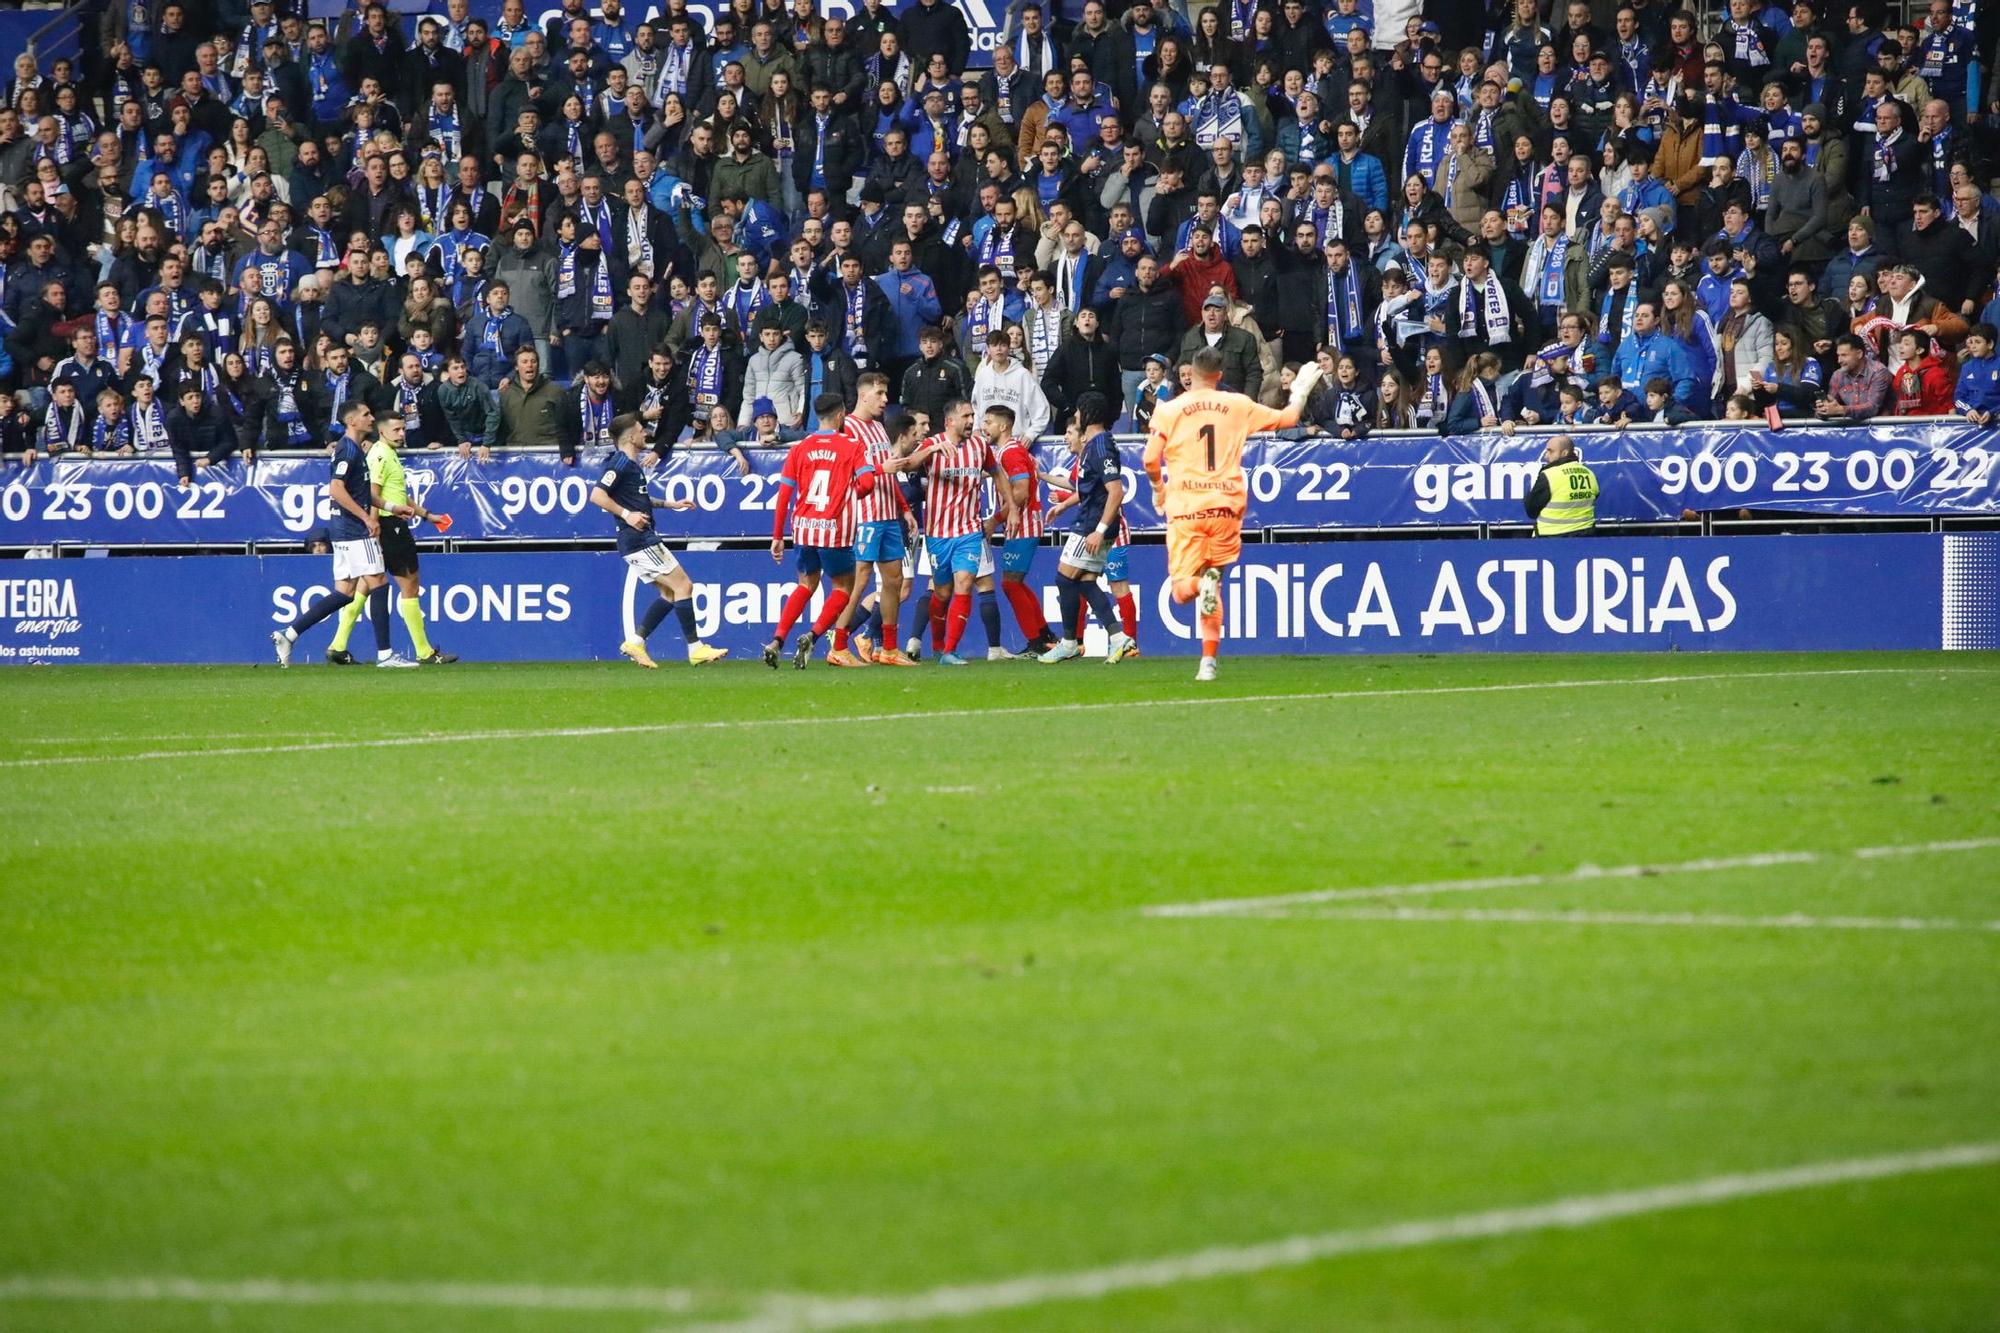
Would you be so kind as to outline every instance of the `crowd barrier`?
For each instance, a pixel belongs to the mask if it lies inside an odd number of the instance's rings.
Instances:
[[[1724,425],[1578,435],[1579,446],[1600,481],[1598,515],[1606,523],[1676,521],[1686,513],[1742,508],[1869,516],[2000,516],[2000,436],[1961,420],[1791,431]],[[0,546],[87,545],[224,545],[299,541],[331,515],[324,457],[293,455],[203,469],[190,489],[177,488],[171,462],[157,458],[42,461],[10,472],[0,486]],[[1362,440],[1258,438],[1246,450],[1250,529],[1315,530],[1521,524],[1546,434],[1385,437]],[[610,521],[588,501],[603,456],[593,453],[571,468],[548,454],[499,454],[486,464],[452,454],[412,452],[404,460],[419,503],[453,516],[453,540],[568,541],[606,538]],[[665,531],[689,539],[768,538],[778,495],[779,453],[760,452],[746,476],[726,454],[683,450],[654,471],[656,493],[695,501],[697,510],[661,516]],[[1141,469],[1140,443],[1121,443],[1129,497],[1126,517],[1141,532],[1161,527],[1154,494]],[[1059,442],[1039,445],[1045,467],[1065,469],[1068,454]]]
[[[1515,651],[1960,649],[2000,647],[2000,534],[1913,533],[1753,538],[1372,541],[1248,546],[1225,586],[1229,651],[1239,654]],[[0,663],[268,663],[268,635],[329,586],[330,560],[300,555],[0,561]],[[446,554],[425,559],[423,600],[435,642],[476,661],[609,659],[653,594],[610,552]],[[793,578],[765,552],[733,550],[689,554],[700,632],[740,658],[754,656],[776,618]],[[1175,607],[1166,593],[1163,547],[1136,547],[1130,569],[1146,654],[1185,654],[1198,650],[1188,607]],[[671,662],[682,644],[672,619],[653,636],[655,654]],[[331,629],[322,625],[301,640],[299,660],[317,664]],[[1053,613],[1053,559],[1045,557],[1031,577]],[[973,656],[987,648],[977,621],[966,631]],[[1007,646],[1021,646],[1009,615]],[[365,650],[371,634],[362,626],[354,642]]]

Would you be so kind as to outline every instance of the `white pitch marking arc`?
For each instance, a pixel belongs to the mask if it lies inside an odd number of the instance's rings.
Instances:
[[[258,745],[41,756],[0,759],[0,770],[8,769],[367,750],[527,740],[673,734],[809,726],[825,726],[1135,710],[1371,700],[1375,699],[1688,684],[1749,680],[1901,675],[1995,674],[1977,668],[1931,667],[1819,668],[1791,671],[1727,672],[1497,683],[1115,700],[981,708],[961,708],[769,718],[720,719],[637,724],[480,730]]]
[[[1069,1272],[1037,1274],[898,1295],[850,1296],[764,1295],[739,1301],[755,1313],[737,1322],[678,1327],[682,1333],[808,1333],[955,1318],[1291,1268],[1347,1256],[1598,1225],[1631,1218],[1823,1187],[2000,1164],[2000,1142],[1974,1142],[1931,1149],[1716,1176],[1649,1187],[1571,1196],[1537,1204],[1471,1212],[1354,1229],[1304,1234],[1261,1243],[1217,1247]],[[232,1281],[177,1277],[94,1278],[23,1274],[0,1277],[0,1301],[330,1306],[365,1305],[683,1315],[725,1295],[677,1288],[544,1286],[528,1284],[313,1282],[260,1279]]]
[[[1474,892],[1724,871],[1785,865],[1810,865],[1846,858],[1869,860],[1905,856],[1974,852],[2000,847],[2000,836],[1863,847],[1844,852],[1774,851],[1664,863],[1646,863],[1605,867],[1585,865],[1570,871],[1482,877],[1359,887],[1312,890],[1287,894],[1149,905],[1140,909],[1143,915],[1160,918],[1227,917],[1281,915],[1299,908],[1345,901]]]
[[[1222,1247],[1080,1271],[1034,1275],[897,1296],[867,1296],[774,1303],[762,1313],[737,1322],[681,1328],[680,1333],[809,1333],[971,1317],[1065,1301],[1093,1300],[1122,1293],[1297,1267],[1350,1255],[1398,1251],[1439,1244],[1580,1228],[1636,1217],[1826,1186],[2000,1164],[2000,1142],[1983,1142],[1895,1155],[1824,1162],[1773,1170],[1718,1176],[1647,1188],[1570,1197],[1534,1205],[1460,1214],[1367,1228],[1302,1235],[1256,1244]]]
[[[1319,906],[1300,909],[1272,909],[1252,914],[1273,919],[1345,920],[1370,922],[1540,924],[1624,927],[1650,927],[1743,930],[1796,930],[2000,933],[2000,922],[1941,918],[1781,915],[1756,916],[1721,914],[1582,911],[1546,911],[1527,909],[1480,909],[1368,908]]]

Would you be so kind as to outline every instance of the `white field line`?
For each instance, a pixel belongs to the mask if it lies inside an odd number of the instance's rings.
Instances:
[[[1234,695],[888,712],[591,726],[503,729],[274,744],[0,759],[0,769],[244,756],[330,752],[524,740],[665,734],[1036,715],[1057,715],[1145,709],[1164,709],[1500,693],[1591,688],[1669,685],[1724,681],[1927,674],[1994,674],[1969,668],[1884,667],[1785,671],[1695,673],[1657,676]]]
[[[6,743],[23,746],[37,746],[146,741],[188,741],[198,739],[251,739],[270,736],[269,731],[215,732],[207,731],[183,732],[142,735],[125,734],[89,736],[13,738]],[[336,736],[341,733],[322,731],[288,733],[294,736],[311,738]]]
[[[224,1281],[179,1277],[94,1278],[21,1276],[0,1279],[0,1300],[32,1300],[116,1303],[186,1303],[222,1306],[253,1305],[302,1306],[376,1306],[596,1312],[633,1311],[652,1314],[680,1314],[695,1307],[696,1294],[681,1289],[562,1287],[513,1284],[358,1282],[312,1282],[259,1279]]]
[[[1782,915],[1754,916],[1719,914],[1579,911],[1542,911],[1519,909],[1492,909],[1354,908],[1320,907],[1294,911],[1273,909],[1257,915],[1286,919],[1300,918],[1383,922],[1549,924],[1727,929],[1757,929],[1937,932],[2000,932],[2000,921],[1978,921],[1938,918]]]
[[[1303,1235],[1260,1244],[1224,1247],[1073,1272],[1032,1275],[988,1283],[943,1287],[907,1295],[773,1301],[747,1320],[682,1329],[682,1333],[807,1333],[976,1316],[1062,1301],[1090,1300],[1120,1293],[1296,1267],[1336,1257],[1589,1226],[1640,1216],[1825,1186],[2000,1163],[2000,1143],[1986,1142],[1904,1154],[1827,1162],[1760,1172],[1726,1175],[1644,1189],[1572,1197],[1535,1205],[1455,1215],[1377,1227]]]
[[[1589,1226],[1640,1216],[1833,1185],[2000,1164],[2000,1142],[1978,1142],[1929,1150],[1712,1177],[1640,1189],[1569,1197],[1535,1205],[1474,1212],[1367,1228],[1300,1235],[1253,1245],[1221,1247],[1077,1271],[936,1288],[907,1295],[840,1297],[773,1295],[750,1300],[757,1313],[742,1321],[682,1328],[680,1333],[799,1333],[953,1318],[1294,1267],[1344,1256]],[[256,1280],[223,1281],[180,1277],[99,1278],[16,1275],[0,1278],[0,1301],[330,1306],[352,1305],[681,1314],[724,1295],[671,1288]]]
[[[1586,864],[1569,871],[1469,878],[1362,887],[1315,890],[1296,893],[1145,906],[1142,915],[1164,918],[1224,917],[1278,915],[1297,908],[1344,901],[1470,892],[1714,872],[1785,865],[1808,865],[1846,858],[1867,859],[1975,851],[2000,847],[2000,836],[1856,848],[1847,852],[1775,851],[1683,861],[1602,867]]]

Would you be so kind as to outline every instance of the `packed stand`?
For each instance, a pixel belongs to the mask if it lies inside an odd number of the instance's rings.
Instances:
[[[5,387],[18,392],[0,444],[10,456],[173,452],[182,480],[235,455],[323,447],[353,397],[403,418],[409,447],[548,449],[567,461],[606,445],[614,412],[639,411],[655,448],[727,448],[740,465],[815,428],[814,402],[880,369],[901,403],[935,421],[952,398],[1011,408],[1021,434],[1038,435],[1095,390],[1135,429],[1179,389],[1195,349],[1218,348],[1227,386],[1276,403],[1307,359],[1328,371],[1307,412],[1313,431],[1352,440],[1389,427],[1468,432],[1525,425],[1952,414],[1989,424],[2000,400],[1993,297],[2000,203],[1987,193],[1996,130],[1969,75],[1992,61],[1967,4],[1930,0],[1917,26],[1887,24],[1883,7],[1731,3],[1715,25],[1655,5],[1443,6],[1378,31],[1370,0],[1229,0],[1201,9],[1018,4],[982,69],[963,13],[947,0],[822,17],[814,0],[735,0],[711,22],[675,0],[649,22],[573,0],[540,27],[512,0],[489,23],[458,0],[414,19],[369,4],[326,22],[239,0],[121,1],[93,19],[101,36],[77,61],[19,58],[0,110]]]

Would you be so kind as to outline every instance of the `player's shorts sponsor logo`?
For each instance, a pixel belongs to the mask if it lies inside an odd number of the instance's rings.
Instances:
[[[1730,586],[1730,555],[1704,560],[1591,557],[1557,560],[1529,557],[1488,559],[1467,567],[1450,559],[1414,579],[1405,574],[1394,582],[1374,560],[1357,569],[1337,561],[1316,568],[1303,563],[1241,563],[1226,575],[1224,597],[1229,637],[1299,642],[1317,636],[1423,642],[1453,639],[1647,635],[1676,630],[1701,634],[1719,633],[1736,622],[1739,603]],[[1170,586],[1162,585],[1157,594],[1158,617],[1178,639],[1196,634],[1192,616],[1172,603]]]
[[[4,624],[11,641],[0,642],[0,657],[20,661],[75,659],[81,655],[80,646],[57,641],[79,633],[83,626],[74,580],[67,578],[0,578],[0,624]]]

